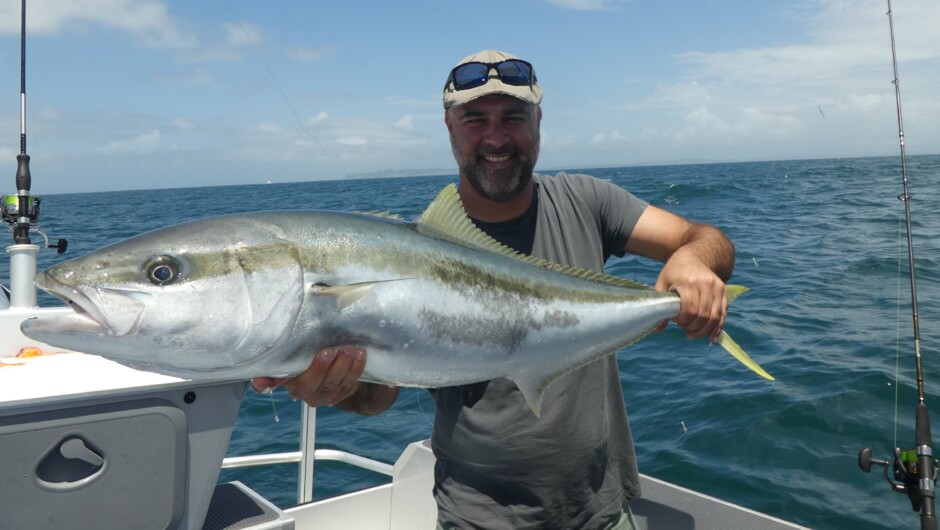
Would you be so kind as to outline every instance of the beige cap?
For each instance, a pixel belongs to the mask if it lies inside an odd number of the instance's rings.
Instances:
[[[532,104],[538,105],[541,101],[543,94],[542,90],[538,83],[533,69],[533,81],[532,85],[518,86],[503,83],[491,68],[489,81],[480,86],[463,90],[456,90],[453,83],[449,78],[443,94],[443,104],[445,110],[455,106],[459,106],[478,98],[492,94],[506,94]],[[471,62],[480,62],[489,64],[496,63],[509,59],[519,59],[515,56],[496,50],[484,50],[463,59],[457,66]]]

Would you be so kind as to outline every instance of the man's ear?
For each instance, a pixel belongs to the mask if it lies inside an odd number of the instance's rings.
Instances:
[[[445,110],[444,115],[444,121],[448,131],[452,131],[452,124],[450,116],[450,112],[449,110]]]

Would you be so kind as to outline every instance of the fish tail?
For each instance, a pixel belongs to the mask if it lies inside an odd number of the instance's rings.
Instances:
[[[751,359],[748,355],[726,332],[722,330],[719,335],[716,343],[722,347],[740,362],[759,375],[771,381],[776,379],[767,372],[756,362]]]

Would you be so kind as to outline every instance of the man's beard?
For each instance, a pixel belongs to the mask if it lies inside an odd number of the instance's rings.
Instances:
[[[516,147],[505,148],[497,151],[465,153],[459,150],[452,136],[451,141],[453,154],[458,164],[461,178],[466,180],[481,196],[496,202],[506,202],[518,196],[531,181],[532,173],[539,154],[539,141],[535,142],[530,150],[521,153]],[[509,168],[498,170],[489,170],[485,168],[482,159],[484,154],[497,155],[512,155],[513,165]]]

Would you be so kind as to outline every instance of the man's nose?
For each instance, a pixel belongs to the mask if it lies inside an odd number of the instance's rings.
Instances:
[[[484,134],[484,141],[489,145],[499,147],[508,143],[510,136],[507,131],[505,126],[501,122],[494,121],[488,125]]]

